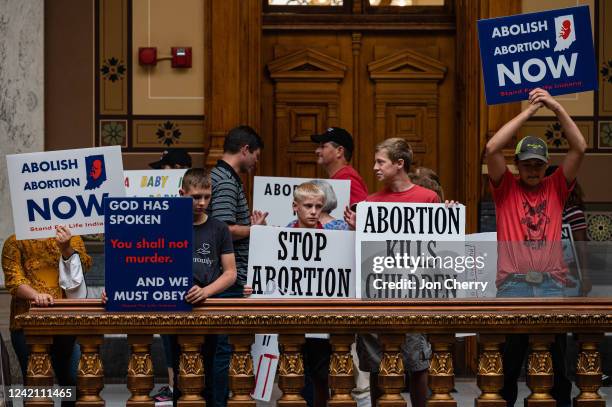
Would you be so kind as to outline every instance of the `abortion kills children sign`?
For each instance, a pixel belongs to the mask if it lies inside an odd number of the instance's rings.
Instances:
[[[475,264],[476,259],[465,255],[465,207],[461,205],[447,207],[443,204],[395,203],[377,203],[363,202],[358,204],[356,232],[356,263],[358,268],[357,293],[364,299],[409,298],[454,298],[467,296],[471,289],[483,289],[481,282],[465,282],[465,271],[477,267],[484,267],[484,259],[479,259],[483,264]]]
[[[284,228],[268,226],[252,226],[247,281],[253,289],[253,298],[354,298],[356,281],[354,247],[354,232],[318,229]]]
[[[267,220],[267,225],[274,226],[286,226],[296,218],[292,210],[293,194],[294,189],[302,183],[312,181],[312,179],[304,178],[272,177],[266,177],[254,176],[253,201],[253,205],[254,209],[268,212]],[[336,196],[337,202],[337,207],[331,212],[331,216],[342,220],[344,208],[349,205],[350,199],[350,180],[335,180],[325,179],[320,181],[328,183]]]
[[[178,197],[184,173],[188,170],[184,169],[170,169],[168,170],[136,170],[124,171],[126,196],[131,197]]]
[[[486,100],[489,105],[525,100],[532,89],[538,87],[544,88],[552,95],[574,93],[597,89],[597,69],[593,45],[589,6],[576,7],[481,20],[478,21],[478,33],[485,88]]]
[[[125,196],[121,151],[120,146],[7,155],[7,161],[12,208],[16,236],[18,240],[51,237],[55,236],[55,228],[59,225],[67,225],[73,235],[100,233],[104,232],[103,198],[108,196],[121,197]]]
[[[192,285],[192,242],[193,238],[192,217],[192,200],[188,198],[108,198],[104,200],[105,218],[105,285],[108,298],[107,311],[191,311],[191,305],[185,302],[185,295]]]

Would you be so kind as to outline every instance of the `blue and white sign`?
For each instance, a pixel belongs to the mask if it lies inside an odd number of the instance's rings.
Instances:
[[[108,198],[104,200],[105,220],[105,285],[108,298],[107,311],[189,311],[192,307],[184,299],[192,284],[192,245],[193,237],[192,200],[188,198]]]
[[[79,149],[7,155],[8,174],[15,231],[17,240],[54,237],[56,226],[61,225],[67,226],[73,235],[100,233],[104,232],[103,197],[125,197],[121,150],[119,146]]]
[[[569,8],[481,20],[478,21],[478,30],[486,99],[488,105],[526,100],[531,89],[538,87],[544,88],[552,95],[575,93],[597,89],[597,70],[593,44],[590,18],[588,5]]]

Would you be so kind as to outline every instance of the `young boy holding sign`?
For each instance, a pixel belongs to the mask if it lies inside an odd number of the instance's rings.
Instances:
[[[212,191],[210,175],[206,170],[199,168],[193,168],[185,172],[179,192],[180,196],[192,198],[193,228],[194,232],[193,247],[193,259],[192,268],[194,284],[186,294],[185,301],[195,305],[201,305],[207,298],[221,296],[227,288],[233,285],[236,280],[237,271],[231,235],[228,227],[225,223],[210,217],[206,211],[211,199]],[[229,358],[219,357],[217,346],[219,341],[224,340],[223,335],[206,335],[206,339],[202,350],[205,370],[205,396],[207,405],[221,407],[226,405],[229,393],[228,382]],[[176,335],[169,335],[169,342],[172,349],[173,360],[172,364],[175,376],[174,383],[178,383],[180,349]],[[173,398],[175,405],[180,396],[180,392],[177,388],[173,390]],[[105,291],[102,295],[103,304],[108,300]]]
[[[440,199],[435,192],[415,184],[410,179],[410,168],[413,158],[413,152],[408,142],[401,138],[389,138],[376,146],[374,171],[378,180],[384,183],[384,188],[380,191],[369,196],[365,201],[374,202],[434,203],[440,203]],[[419,407],[425,407],[426,399],[428,390],[427,385],[429,362],[431,355],[431,348],[425,336],[421,334],[407,334],[405,343],[402,349],[410,382],[410,395],[412,406]],[[359,355],[359,363],[363,370],[370,371],[371,383],[372,402],[375,403],[376,398],[377,380],[380,362],[382,358],[382,350],[377,337],[371,334],[360,334],[357,340],[357,351]],[[356,223],[356,213],[349,208],[345,209],[345,220],[354,231]]]
[[[331,352],[331,346],[328,339],[307,337],[303,349],[305,377],[305,385],[303,394],[309,406],[320,407],[325,406],[329,395],[328,377]],[[287,227],[297,228],[324,229],[319,219],[325,203],[325,194],[316,184],[309,182],[301,183],[294,191],[292,207],[298,218]]]
[[[561,240],[562,212],[566,201],[575,184],[576,177],[587,146],[585,139],[574,122],[562,106],[545,90],[537,88],[529,93],[529,106],[501,128],[486,144],[486,162],[496,210],[498,253],[498,270],[496,281],[498,297],[562,297],[568,269],[563,259]],[[502,150],[525,122],[544,106],[554,112],[562,126],[569,148],[562,165],[549,176],[544,176],[549,159],[546,143],[540,138],[528,136],[518,142],[515,152],[515,161],[519,174],[517,180],[507,167]],[[501,392],[508,406],[513,406],[517,397],[517,383],[528,347],[528,335],[509,335],[506,340],[503,357],[504,377],[504,387]],[[558,337],[551,349],[554,377],[554,383],[551,393],[559,406],[570,406],[571,384],[565,376],[564,346],[565,334]]]
[[[194,285],[188,292],[185,298],[189,302],[195,305],[200,304],[208,298],[218,296],[235,283],[237,273],[231,234],[225,223],[209,217],[206,211],[211,199],[212,190],[210,176],[206,170],[199,168],[194,168],[187,171],[184,175],[179,195],[193,198],[193,222],[194,234],[193,273]],[[222,335],[206,335],[206,339],[203,349],[203,358],[205,366],[206,378],[205,392],[207,405],[212,406],[226,406],[229,392],[228,381],[229,359],[217,357],[217,343]],[[175,359],[173,362],[175,375],[179,372],[179,362],[180,350],[175,336],[173,341]],[[174,400],[178,400],[179,392],[174,391]],[[175,378],[175,384],[179,381]]]

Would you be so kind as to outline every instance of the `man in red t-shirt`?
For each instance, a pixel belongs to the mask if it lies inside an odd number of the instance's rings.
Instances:
[[[335,127],[330,127],[322,134],[311,136],[311,140],[319,145],[315,151],[317,158],[317,163],[324,167],[330,179],[347,180],[351,180],[350,191],[350,205],[360,202],[366,199],[368,191],[364,181],[357,171],[349,164],[354,150],[354,143],[351,134],[343,128]]]
[[[408,142],[401,138],[389,138],[376,146],[374,170],[377,179],[385,184],[383,189],[367,197],[366,201],[373,202],[430,203],[440,203],[440,199],[436,192],[412,183],[409,176],[410,168],[413,158],[413,152]],[[406,360],[406,369],[409,373],[411,406],[424,407],[426,402],[428,391],[427,385],[429,362],[431,355],[431,348],[424,335],[420,334],[408,334],[403,348],[403,355]],[[360,368],[370,370],[372,379],[376,377],[382,352],[376,338],[369,334],[363,334],[358,337],[357,348],[360,355]],[[345,211],[345,220],[349,225],[351,229],[355,229],[355,212],[348,207]],[[376,383],[371,383],[371,389],[375,388]]]
[[[561,242],[562,212],[567,198],[572,188],[581,162],[587,147],[585,139],[574,122],[561,105],[545,90],[537,88],[529,93],[529,106],[500,129],[488,142],[486,148],[486,160],[496,211],[498,250],[498,271],[496,281],[498,297],[523,297],[562,296],[567,267],[563,261]],[[544,106],[554,112],[562,126],[569,148],[562,165],[552,175],[545,177],[548,158],[546,143],[540,138],[528,136],[518,142],[515,153],[515,161],[519,174],[518,180],[512,175],[506,165],[502,150],[525,122]],[[517,395],[517,382],[528,345],[527,335],[510,335],[507,339],[503,357],[504,373],[504,387],[502,395],[510,407],[514,405]],[[564,352],[558,340],[552,348],[553,364],[555,382],[551,393],[560,406],[569,406],[571,385],[564,374]]]

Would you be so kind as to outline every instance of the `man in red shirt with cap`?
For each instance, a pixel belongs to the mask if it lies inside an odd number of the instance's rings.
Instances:
[[[354,150],[354,144],[352,136],[347,130],[337,127],[330,127],[324,133],[311,136],[311,140],[319,145],[315,151],[317,158],[317,164],[324,167],[330,179],[347,180],[351,180],[350,193],[350,205],[352,205],[365,200],[368,195],[368,191],[364,181],[357,171],[349,164]]]

